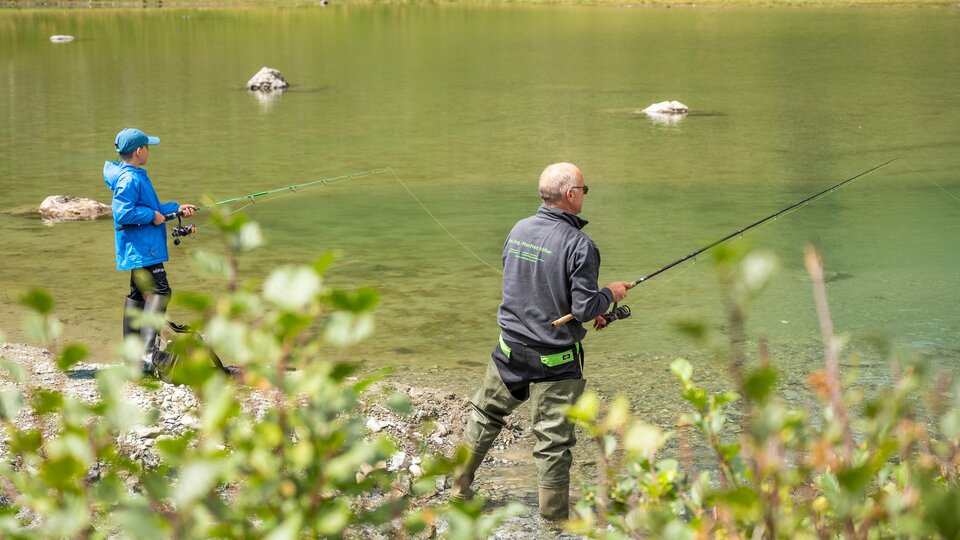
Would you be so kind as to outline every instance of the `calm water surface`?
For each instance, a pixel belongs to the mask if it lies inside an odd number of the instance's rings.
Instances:
[[[579,163],[591,188],[583,216],[604,257],[601,282],[639,277],[767,214],[894,157],[901,160],[749,236],[755,245],[780,257],[779,277],[750,311],[750,336],[768,335],[774,360],[798,381],[821,360],[816,315],[802,261],[802,246],[814,239],[824,250],[836,327],[851,336],[849,362],[867,382],[885,380],[887,363],[863,344],[869,335],[885,335],[906,354],[921,354],[950,367],[960,360],[960,255],[957,250],[960,231],[960,11],[932,9],[834,10],[650,9],[401,6],[268,10],[0,11],[0,325],[8,340],[23,340],[17,295],[34,285],[54,293],[67,339],[89,342],[97,360],[111,361],[121,333],[119,321],[128,275],[115,271],[110,220],[43,226],[38,218],[17,213],[56,193],[111,200],[100,173],[118,129],[132,125],[163,138],[147,167],[162,199],[198,203],[205,194],[217,199],[388,165],[393,171],[259,204],[246,211],[261,224],[269,244],[242,261],[243,278],[258,281],[277,264],[306,263],[328,249],[343,253],[328,279],[338,287],[375,286],[382,292],[375,337],[353,353],[371,366],[393,365],[408,379],[469,392],[495,344],[499,278],[495,271],[505,235],[515,221],[536,211],[536,177],[547,163],[564,160]],[[630,294],[634,317],[587,341],[589,379],[606,393],[627,393],[639,409],[654,416],[677,390],[666,368],[675,356],[689,356],[707,381],[724,373],[717,360],[671,329],[674,319],[699,314],[719,328],[724,322],[715,274],[708,256],[650,281]],[[212,290],[222,285],[202,278],[189,261],[195,249],[219,249],[220,239],[209,226],[198,237],[174,248],[168,268],[174,290]],[[294,87],[276,100],[263,102],[241,88],[264,65],[280,69]],[[676,125],[657,124],[637,112],[652,102],[680,99],[694,111]],[[402,187],[398,178],[485,264],[451,239]],[[73,34],[74,43],[52,44],[51,34]]]

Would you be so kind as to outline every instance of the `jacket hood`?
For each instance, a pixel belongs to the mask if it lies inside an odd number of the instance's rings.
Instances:
[[[121,174],[128,171],[132,172],[138,169],[138,168],[123,162],[118,162],[106,161],[104,164],[103,174],[106,185],[112,190],[114,190]]]

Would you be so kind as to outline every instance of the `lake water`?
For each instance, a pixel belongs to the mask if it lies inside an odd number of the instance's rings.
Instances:
[[[19,212],[56,193],[111,201],[100,172],[119,129],[133,125],[162,138],[147,167],[162,200],[199,203],[381,167],[393,170],[259,204],[245,210],[263,228],[268,244],[240,262],[244,280],[260,280],[277,264],[308,263],[327,249],[342,253],[328,280],[341,287],[374,286],[382,293],[375,337],[352,352],[369,366],[394,365],[402,378],[469,393],[496,341],[500,279],[496,270],[504,237],[515,221],[537,210],[537,175],[550,162],[571,161],[582,167],[591,190],[582,215],[603,256],[602,281],[635,279],[754,221],[889,159],[900,160],[747,236],[781,260],[778,277],[749,313],[752,351],[759,334],[768,337],[772,358],[796,381],[822,361],[818,324],[801,251],[813,239],[823,248],[836,327],[852,337],[845,363],[867,383],[884,381],[889,369],[865,343],[871,334],[889,337],[903,354],[920,354],[948,367],[960,361],[960,251],[960,102],[960,11],[953,9],[649,9],[497,6],[344,7],[265,9],[0,10],[0,325],[8,340],[23,340],[17,295],[35,285],[54,294],[67,340],[85,340],[99,362],[114,359],[128,274],[115,271],[110,220],[46,225]],[[699,314],[719,329],[725,322],[711,259],[702,256],[640,286],[629,297],[634,316],[586,340],[590,386],[607,394],[628,393],[638,411],[658,418],[678,390],[666,367],[674,357],[687,356],[705,381],[723,378],[722,363],[672,329],[676,318]],[[175,248],[167,266],[174,291],[217,289],[190,265],[191,251],[220,249],[220,238],[199,214],[200,234]],[[293,87],[277,99],[262,102],[242,86],[263,65],[281,70]],[[675,124],[657,124],[638,110],[667,98],[685,102],[693,112]],[[400,183],[481,260],[453,240]],[[76,35],[73,43],[51,44],[52,34]]]

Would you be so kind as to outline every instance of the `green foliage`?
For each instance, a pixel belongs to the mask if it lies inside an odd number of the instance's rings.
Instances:
[[[631,419],[620,397],[605,409],[595,395],[587,393],[567,414],[596,443],[599,469],[596,485],[585,486],[583,499],[577,503],[578,517],[567,524],[568,529],[599,538],[955,538],[960,534],[960,384],[949,387],[949,377],[932,386],[921,363],[898,365],[895,382],[870,399],[857,401],[858,392],[848,392],[845,400],[832,391],[842,381],[831,381],[827,369],[812,372],[809,383],[823,410],[823,418],[815,420],[785,406],[777,394],[779,372],[762,356],[752,364],[736,352],[745,335],[742,313],[769,280],[777,264],[764,255],[756,256],[742,246],[718,252],[718,269],[729,317],[731,379],[739,390],[712,394],[695,383],[693,365],[681,358],[670,365],[690,409],[680,417],[675,434],[663,434],[659,428]],[[681,463],[656,457],[670,437],[688,440],[693,431],[706,441],[714,457],[714,464]],[[707,327],[692,318],[677,323],[678,330],[708,345]],[[728,410],[736,405],[742,419],[738,436],[728,426]],[[918,406],[926,396],[934,415],[925,422],[918,421]],[[827,335],[824,342],[836,341],[835,336]],[[694,466],[707,469],[694,474]]]
[[[378,294],[370,289],[343,291],[326,288],[322,274],[334,259],[324,255],[313,266],[287,266],[274,270],[262,283],[237,287],[237,255],[260,244],[259,229],[242,217],[217,214],[214,218],[228,238],[227,256],[198,253],[197,267],[228,282],[228,292],[218,297],[195,293],[178,295],[177,304],[193,311],[203,340],[193,334],[179,334],[169,348],[179,357],[172,381],[190,387],[199,402],[193,427],[178,434],[163,434],[155,443],[156,461],[131,458],[121,441],[132,430],[159,429],[159,410],[144,412],[125,398],[124,388],[139,386],[150,393],[162,389],[156,381],[142,379],[136,367],[123,365],[100,370],[95,377],[101,398],[93,403],[80,402],[55,389],[33,388],[20,366],[0,358],[0,364],[22,388],[0,392],[0,422],[5,430],[4,454],[0,462],[0,537],[171,538],[318,538],[363,537],[373,530],[387,536],[432,535],[439,519],[447,519],[453,538],[475,538],[517,512],[516,506],[484,515],[481,501],[449,507],[427,507],[417,497],[435,492],[438,477],[451,472],[453,464],[442,458],[422,456],[422,475],[387,469],[387,462],[398,450],[390,439],[367,432],[359,406],[361,393],[383,373],[356,378],[356,365],[330,350],[346,347],[370,335]],[[31,318],[39,336],[53,337],[56,329],[52,297],[34,289],[21,298],[34,312]],[[56,365],[66,372],[87,356],[86,346],[67,344],[56,356]],[[208,347],[241,368],[241,381],[232,380],[212,367]],[[409,412],[412,405],[401,396],[390,396],[389,405],[394,411]],[[14,422],[27,414],[33,422]]]

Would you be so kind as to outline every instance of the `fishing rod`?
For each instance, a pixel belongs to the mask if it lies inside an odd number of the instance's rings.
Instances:
[[[247,201],[251,204],[256,204],[257,198],[282,192],[289,193],[300,192],[312,186],[337,183],[359,177],[391,171],[390,167],[352,173],[335,177],[316,180],[257,192],[242,196],[231,198],[201,206],[195,207],[195,211],[240,201]],[[174,239],[174,244],[179,246],[181,237],[187,236],[196,232],[197,227],[193,225],[183,225],[181,219],[184,214],[179,211],[164,215],[165,220],[177,219],[179,224],[171,229],[171,235]],[[118,231],[153,224],[152,223],[119,225],[116,229]]]
[[[827,195],[851,182],[886,166],[900,158],[895,158],[873,167],[789,206],[775,213],[763,218],[685,256],[680,258],[633,282],[632,287],[644,282],[736,236],[741,235],[748,231],[801,206]],[[604,315],[608,324],[614,320],[630,317],[630,309],[626,306],[617,307],[615,302],[610,313]],[[575,318],[571,312],[551,322],[554,327],[561,326]]]

